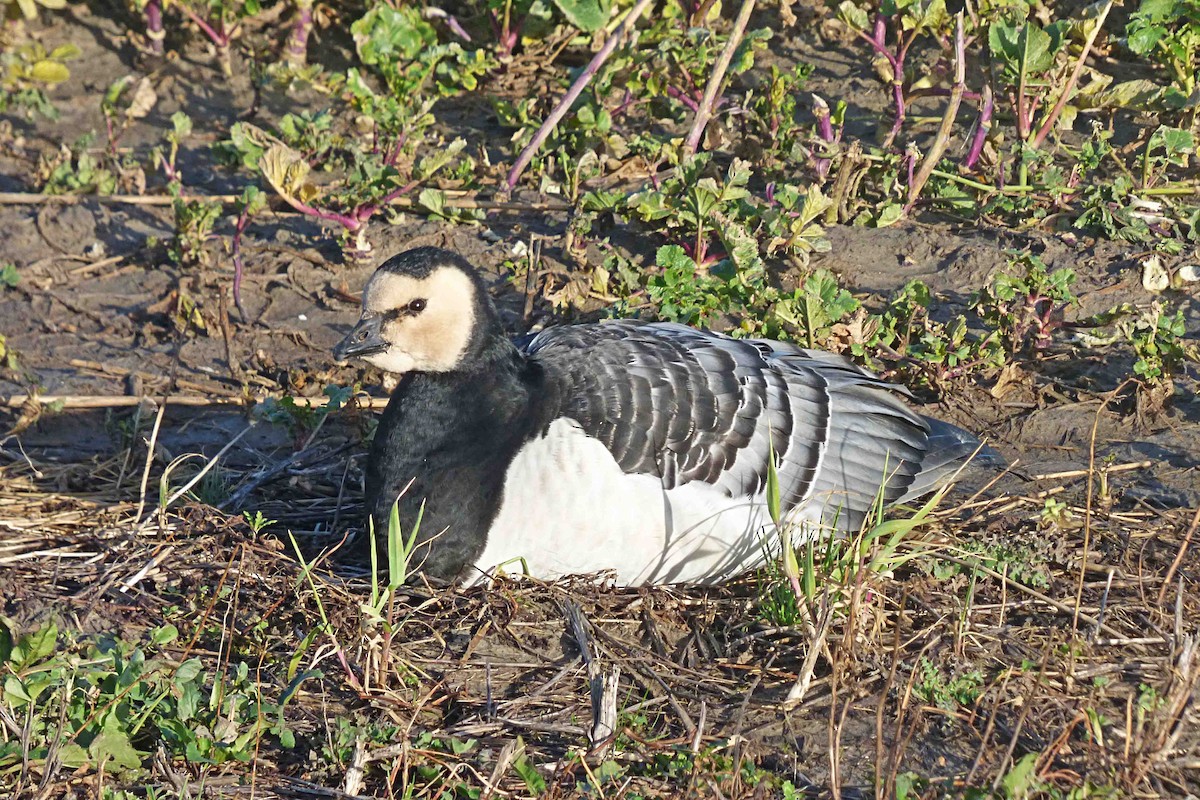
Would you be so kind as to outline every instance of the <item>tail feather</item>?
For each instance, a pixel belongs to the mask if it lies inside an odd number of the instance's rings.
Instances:
[[[1005,466],[1007,462],[998,452],[970,433],[951,424],[929,417],[922,417],[931,430],[926,452],[920,464],[921,469],[898,502],[907,502],[940,488],[967,464],[997,469]]]

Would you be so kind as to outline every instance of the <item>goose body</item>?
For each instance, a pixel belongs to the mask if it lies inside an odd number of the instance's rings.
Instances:
[[[413,565],[435,581],[476,581],[499,566],[549,579],[569,574],[610,571],[621,585],[721,581],[762,564],[778,538],[766,510],[768,462],[775,457],[782,513],[810,536],[859,529],[879,494],[887,504],[916,498],[945,482],[980,447],[977,438],[953,426],[912,412],[896,395],[895,387],[833,354],[766,340],[740,340],[675,324],[626,320],[547,329],[518,346],[508,339],[476,270],[454,253],[423,247],[395,256],[378,269],[365,288],[362,319],[333,353],[340,359],[358,357],[402,376],[380,421],[367,463],[367,503],[379,531],[397,498],[404,532],[421,520]]]

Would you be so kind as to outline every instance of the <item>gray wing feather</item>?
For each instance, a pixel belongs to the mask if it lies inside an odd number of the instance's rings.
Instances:
[[[823,503],[824,523],[848,531],[860,526],[881,493],[885,503],[909,499],[932,489],[954,472],[979,445],[966,431],[915,414],[894,394],[897,388],[837,355],[767,340],[739,340],[670,323],[625,321],[547,329],[523,344],[525,352],[543,367],[559,389],[557,415],[572,417],[588,434],[604,443],[624,472],[656,475],[667,489],[698,480],[715,485],[732,497],[765,498],[768,462],[774,452],[784,511],[810,501]]]

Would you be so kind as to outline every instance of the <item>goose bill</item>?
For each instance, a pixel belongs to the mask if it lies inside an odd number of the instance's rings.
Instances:
[[[351,358],[362,358],[382,352],[388,349],[388,343],[382,338],[381,331],[383,319],[377,316],[362,318],[340,343],[333,348],[333,356],[338,362],[343,362]]]

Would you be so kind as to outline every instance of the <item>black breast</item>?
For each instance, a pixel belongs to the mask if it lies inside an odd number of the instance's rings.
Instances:
[[[508,467],[522,446],[546,427],[536,412],[540,374],[513,353],[513,360],[469,373],[408,375],[397,387],[381,419],[367,462],[367,507],[374,520],[377,546],[382,554],[391,509],[396,500],[405,541],[420,520],[417,545],[410,560],[410,572],[421,571],[434,582],[452,582],[474,563],[486,547],[487,533],[503,502],[503,486]]]

